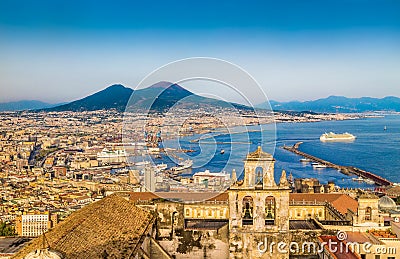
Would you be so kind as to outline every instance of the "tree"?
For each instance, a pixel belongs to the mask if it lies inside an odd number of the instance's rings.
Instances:
[[[14,227],[5,223],[6,222],[1,222],[0,225],[0,236],[13,236],[15,235],[15,231]]]

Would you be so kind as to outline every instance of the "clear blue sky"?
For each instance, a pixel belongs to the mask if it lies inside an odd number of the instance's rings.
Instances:
[[[369,1],[365,0],[333,1],[168,1],[32,1],[0,0],[0,102],[27,99],[35,99],[54,103],[76,99],[97,91],[113,83],[120,83],[134,88],[143,77],[158,67],[172,61],[193,56],[206,56],[224,59],[240,65],[256,78],[271,99],[284,101],[297,99],[306,100],[336,95],[344,95],[350,97],[400,95],[400,1]]]

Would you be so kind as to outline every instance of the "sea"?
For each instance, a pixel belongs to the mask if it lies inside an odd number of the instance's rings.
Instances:
[[[374,188],[376,185],[363,182],[352,181],[357,176],[348,176],[333,168],[314,169],[310,163],[300,163],[301,157],[283,149],[284,145],[288,146],[303,141],[299,148],[302,151],[339,165],[352,166],[371,172],[394,182],[400,182],[400,115],[386,115],[382,117],[372,117],[353,120],[309,122],[303,123],[282,123],[223,129],[218,129],[213,132],[205,134],[197,134],[163,141],[162,145],[168,151],[157,158],[152,158],[155,164],[167,163],[170,168],[186,159],[191,159],[194,163],[192,168],[181,172],[183,177],[189,177],[195,173],[207,170],[211,172],[231,172],[235,169],[239,178],[243,178],[243,161],[248,153],[256,150],[258,146],[262,146],[263,150],[273,155],[275,159],[275,178],[278,182],[283,169],[288,174],[292,174],[294,178],[316,178],[323,184],[332,181],[338,186],[345,188]],[[356,140],[352,142],[320,142],[319,137],[326,132],[344,133],[348,132],[356,136]],[[185,153],[178,153],[170,151],[178,148],[193,151]]]

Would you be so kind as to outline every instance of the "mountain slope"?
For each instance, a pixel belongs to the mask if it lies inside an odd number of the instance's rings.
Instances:
[[[21,101],[2,103],[0,103],[0,111],[18,111],[22,110],[41,109],[51,107],[56,105],[34,100],[21,100]]]
[[[242,105],[223,101],[196,95],[177,84],[162,81],[143,89],[135,90],[119,85],[113,85],[101,91],[76,101],[49,109],[44,109],[47,111],[86,111],[116,109],[123,112],[128,104],[128,111],[142,111],[161,112],[166,111],[178,103],[180,108],[187,108],[194,109],[207,106],[227,108],[225,107],[233,107],[247,110],[252,108]]]
[[[391,96],[379,99],[379,98],[364,97],[360,98],[348,98],[341,96],[330,96],[330,97],[312,101],[298,102],[300,101],[284,102],[271,101],[271,106],[273,110],[311,111],[316,112],[322,112],[333,113],[337,112],[348,113],[362,112],[375,111],[400,111],[400,98]]]
[[[106,109],[116,109],[120,111],[124,111],[127,103],[133,91],[132,89],[124,87],[123,85],[115,84],[117,85],[112,85],[103,90],[81,99],[62,105],[45,110],[50,111],[90,111]]]
[[[175,105],[176,107],[183,108],[193,109],[209,107],[227,108],[232,107],[239,109],[247,110],[252,108],[247,106],[223,101],[211,98],[203,97],[195,94],[189,91],[177,84],[174,84],[169,82],[161,81],[147,88],[138,90],[135,91],[129,103],[131,108],[136,109],[143,109],[156,112],[166,111]]]

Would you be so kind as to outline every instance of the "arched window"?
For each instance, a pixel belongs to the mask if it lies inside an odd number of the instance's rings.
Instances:
[[[372,219],[372,211],[371,207],[367,207],[365,211],[365,220],[371,221],[370,220]]]
[[[245,196],[243,199],[243,203],[242,220],[242,224],[245,225],[253,225],[253,201],[252,197],[248,196]]]
[[[262,185],[263,181],[263,171],[262,167],[257,167],[255,171],[255,184],[258,185]]]
[[[265,201],[265,224],[268,225],[274,225],[275,223],[275,217],[276,207],[275,198],[271,196],[268,196]]]

